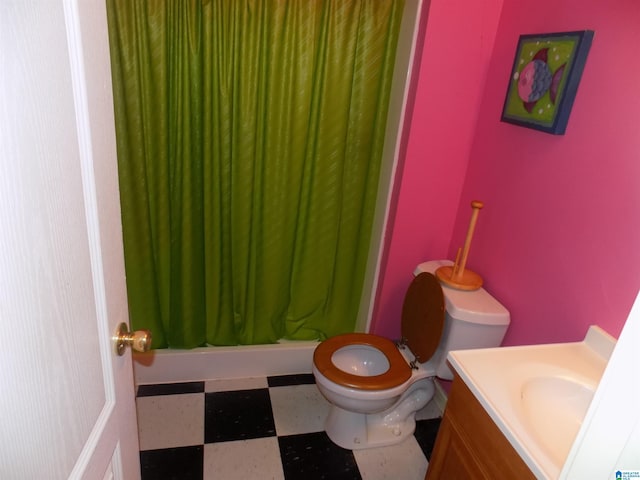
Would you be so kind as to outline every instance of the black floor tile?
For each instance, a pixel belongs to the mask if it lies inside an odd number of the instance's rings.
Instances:
[[[242,440],[272,436],[276,435],[270,398],[268,388],[248,390],[223,392],[213,392],[205,394],[205,443],[209,443],[225,441]]]
[[[285,480],[317,480],[321,479],[332,480],[362,480],[352,452],[337,446],[329,439],[325,432],[286,436],[278,438]]]
[[[416,422],[416,429],[414,435],[427,459],[430,460],[433,449],[436,439],[439,427],[441,422],[441,418],[432,418],[434,419],[420,420]]]
[[[155,450],[140,451],[141,473],[141,480],[203,480],[203,445]]]
[[[288,375],[267,377],[268,385],[270,387],[289,386],[293,385],[310,384],[315,384],[315,379],[313,374],[294,374],[292,375]]]
[[[199,393],[204,392],[204,381],[199,381],[197,382],[171,383],[167,384],[162,384],[140,385],[138,388],[137,396],[140,397],[160,395],[182,394],[187,393]]]

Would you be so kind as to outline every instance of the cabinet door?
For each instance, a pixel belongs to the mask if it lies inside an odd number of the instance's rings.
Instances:
[[[456,479],[488,479],[490,478],[476,460],[470,448],[457,431],[454,425],[450,420],[449,416],[445,414],[439,430],[436,445],[427,470],[426,480],[435,480],[447,478]]]
[[[427,479],[457,478],[503,480],[536,480],[527,466],[463,381],[457,375],[454,380],[440,430],[427,472]]]

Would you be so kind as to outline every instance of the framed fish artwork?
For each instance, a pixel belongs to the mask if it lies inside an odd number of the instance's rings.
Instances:
[[[570,113],[592,41],[595,32],[589,30],[569,32],[520,36],[501,118],[502,121],[543,131],[552,134],[561,135],[565,133]]]

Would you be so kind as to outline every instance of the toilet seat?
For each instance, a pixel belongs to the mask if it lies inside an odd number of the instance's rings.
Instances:
[[[396,387],[407,381],[411,376],[411,369],[406,361],[394,343],[388,339],[377,335],[360,333],[350,333],[332,337],[320,343],[314,352],[314,363],[319,372],[329,380],[345,387],[361,390],[383,390]],[[366,345],[377,349],[385,355],[390,365],[389,369],[382,374],[373,376],[361,376],[348,373],[335,366],[332,361],[333,354],[341,348],[352,345]]]

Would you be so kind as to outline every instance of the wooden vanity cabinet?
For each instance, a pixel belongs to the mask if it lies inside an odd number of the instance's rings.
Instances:
[[[478,401],[461,378],[456,375],[454,380],[431,459],[429,463],[425,480],[433,480],[463,478],[468,479],[513,480],[536,479],[533,474]]]

